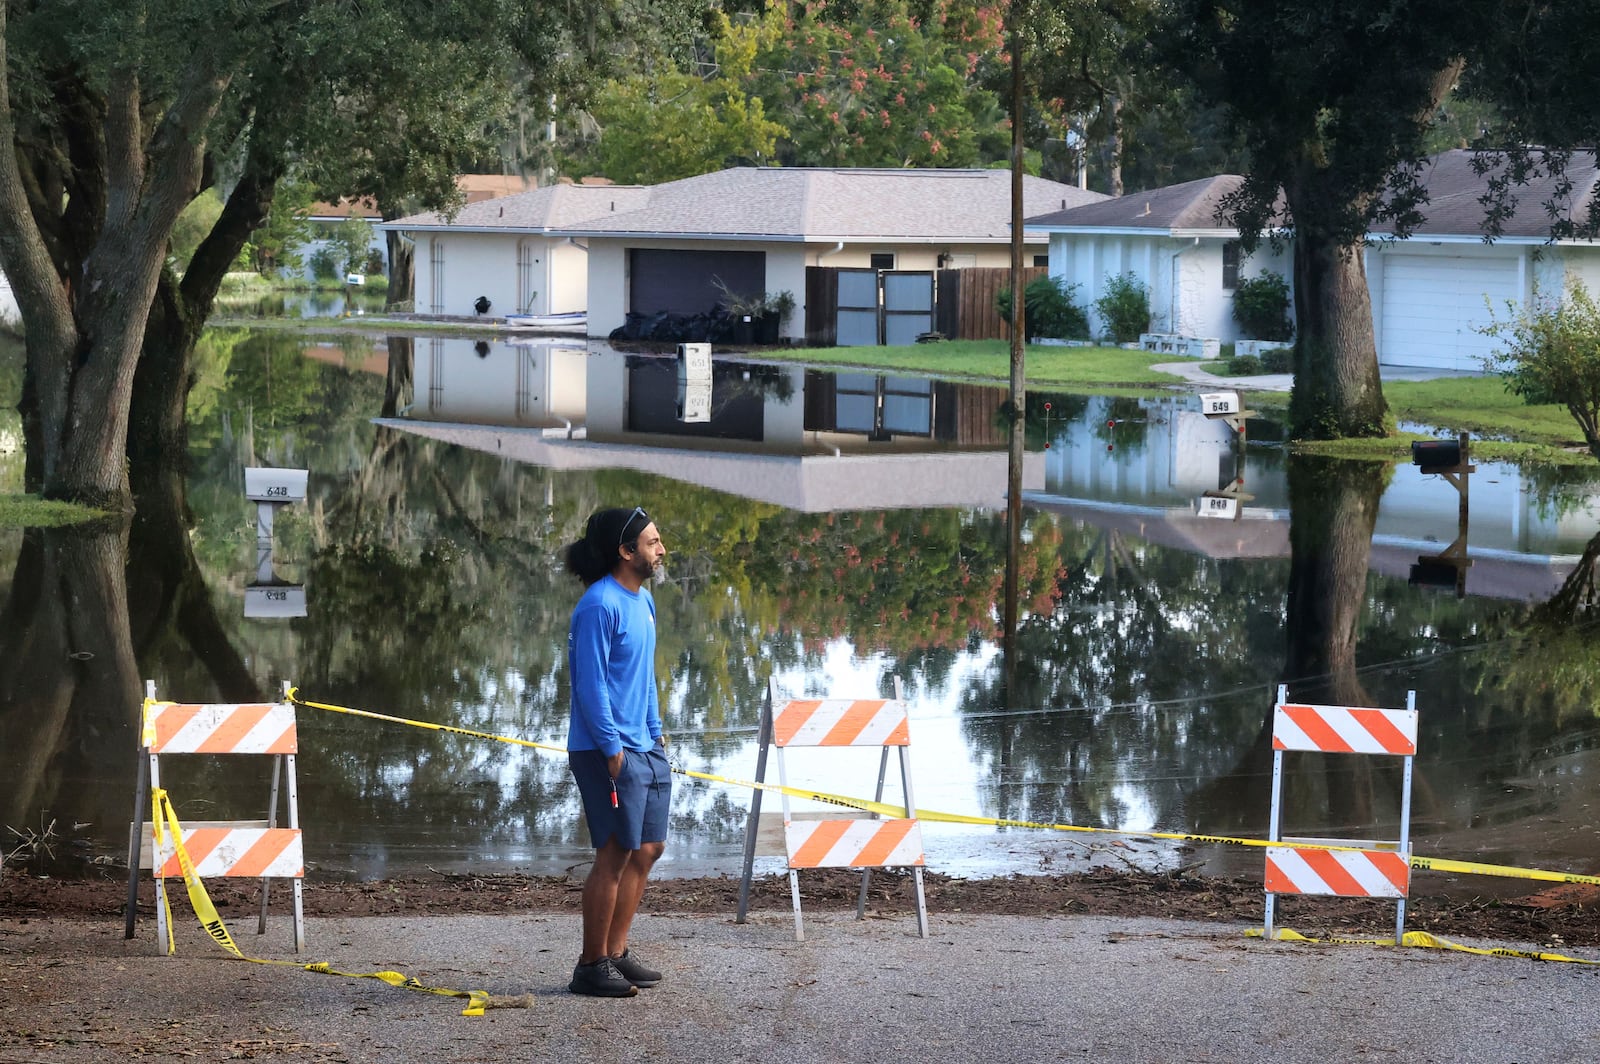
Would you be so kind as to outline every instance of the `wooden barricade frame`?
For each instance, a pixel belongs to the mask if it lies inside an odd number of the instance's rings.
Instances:
[[[296,953],[305,949],[303,840],[299,818],[296,767],[298,725],[285,681],[283,702],[238,704],[185,704],[156,701],[154,681],[146,681],[146,702],[129,839],[129,875],[124,938],[135,938],[137,888],[144,855],[148,853],[155,882],[158,944],[169,941],[166,878],[183,878],[172,840],[158,853],[149,817],[152,790],[160,787],[160,755],[249,755],[273,757],[268,808],[265,820],[186,823],[183,841],[202,878],[221,877],[260,878],[262,887],[257,933],[265,934],[271,879],[288,877],[292,885],[293,936]],[[281,793],[287,826],[278,826]]]
[[[1279,685],[1272,730],[1273,759],[1269,843],[1266,849],[1264,934],[1269,940],[1274,934],[1275,901],[1277,893],[1396,899],[1395,943],[1403,941],[1406,903],[1410,882],[1410,816],[1414,757],[1417,745],[1418,721],[1414,690],[1407,692],[1406,709],[1323,706],[1288,702],[1286,685]],[[1289,751],[1402,757],[1403,761],[1398,841],[1282,836],[1281,826],[1284,753]]]
[[[909,729],[901,679],[896,676],[894,699],[848,700],[789,699],[777,706],[770,680],[761,711],[756,781],[765,784],[769,749],[776,748],[781,792],[786,859],[789,875],[797,941],[805,940],[798,875],[802,867],[860,867],[864,873],[858,899],[857,920],[864,918],[872,867],[910,867],[913,871],[919,936],[929,937],[922,871],[925,865],[920,823],[916,818],[909,760]],[[785,749],[789,747],[881,747],[881,757],[874,800],[882,803],[891,746],[898,750],[905,815],[887,820],[875,814],[870,817],[811,819],[796,816],[790,809]],[[736,922],[746,923],[761,810],[763,790],[757,787],[753,793],[746,833],[743,868]],[[818,726],[818,720],[830,721],[830,727]]]

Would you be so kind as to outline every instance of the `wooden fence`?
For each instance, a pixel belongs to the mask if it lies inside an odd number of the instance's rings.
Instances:
[[[947,338],[963,340],[1009,339],[1009,322],[1002,319],[995,303],[1000,291],[1011,287],[1010,267],[946,269],[936,271],[934,329]],[[838,306],[838,270],[830,267],[808,267],[806,277],[806,343],[811,346],[832,346],[836,341],[836,321]],[[1046,267],[1025,267],[1025,284],[1048,273]]]

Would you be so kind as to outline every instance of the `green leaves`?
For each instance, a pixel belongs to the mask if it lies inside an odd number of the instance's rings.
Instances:
[[[1557,403],[1566,407],[1580,427],[1591,453],[1600,459],[1600,308],[1580,280],[1572,279],[1562,300],[1541,306],[1537,302],[1482,330],[1504,344],[1488,361],[1488,368],[1502,374],[1508,389],[1531,404]]]

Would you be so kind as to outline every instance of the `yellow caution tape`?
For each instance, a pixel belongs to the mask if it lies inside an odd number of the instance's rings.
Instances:
[[[1045,830],[1260,848],[1287,846],[1336,852],[1360,852],[1366,847],[1316,843],[1288,842],[1204,834],[1100,828],[1060,823],[976,816],[919,809],[915,812],[919,821]],[[904,817],[905,806],[795,787],[737,778],[674,767],[673,773],[701,780],[780,794],[888,817]],[[1565,883],[1600,885],[1600,876],[1460,861],[1412,855],[1409,860],[1412,867],[1437,871]],[[290,688],[286,696],[289,702],[311,708],[565,754],[564,747],[524,739],[300,699],[295,688]]]
[[[156,707],[175,704],[170,702],[160,701],[148,697],[144,699],[141,717],[141,750],[147,750],[155,745],[157,736],[154,722],[153,711]]]
[[[1505,947],[1484,948],[1467,946],[1434,936],[1426,932],[1411,931],[1403,933],[1402,944],[1407,947],[1431,948],[1485,956],[1510,957],[1542,961],[1588,965],[1600,965],[1600,961],[1544,951],[1523,950]],[[1365,939],[1335,936],[1319,939],[1306,936],[1292,930],[1280,928],[1273,935],[1274,940],[1315,944],[1394,946],[1394,938]],[[1246,931],[1246,937],[1265,937],[1261,928]]]
[[[226,951],[238,959],[257,964],[298,968],[307,971],[352,978],[373,978],[392,986],[442,996],[469,999],[462,1016],[482,1016],[489,999],[488,992],[481,990],[462,990],[430,986],[396,971],[353,973],[335,969],[325,962],[304,963],[251,957],[238,948],[216,909],[182,841],[182,827],[167,792],[161,788],[152,788],[152,814],[157,848],[155,857],[158,873],[169,829],[173,848],[179,861],[189,898],[198,919],[209,937]],[[165,906],[169,956],[175,952],[171,906],[163,891],[160,895]]]

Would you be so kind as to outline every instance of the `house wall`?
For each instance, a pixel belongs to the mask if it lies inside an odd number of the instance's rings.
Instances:
[[[805,271],[809,256],[806,246],[798,244],[759,244],[735,241],[675,241],[609,238],[588,238],[587,287],[588,336],[603,338],[625,323],[629,307],[631,280],[628,273],[628,250],[634,248],[694,251],[765,251],[765,289],[770,293],[789,291],[796,298],[796,311],[784,325],[783,336],[800,339],[805,337]],[[829,258],[828,265],[836,264]]]
[[[1233,291],[1222,288],[1222,238],[1176,239],[1162,235],[1100,235],[1056,233],[1050,237],[1050,274],[1077,285],[1073,300],[1088,311],[1092,335],[1103,336],[1106,326],[1093,304],[1105,294],[1109,278],[1130,273],[1147,287],[1152,330],[1233,342],[1241,338],[1232,314]],[[1269,270],[1289,278],[1288,257],[1263,246],[1241,266],[1241,277],[1253,277]]]
[[[417,232],[416,236],[414,305],[417,313],[433,313],[433,269],[435,244],[443,248],[443,302],[437,313],[453,316],[475,316],[474,303],[481,294],[491,300],[490,316],[496,317],[519,312],[518,271],[519,248],[525,246],[532,259],[532,287],[535,293],[526,313],[546,313],[584,310],[588,295],[587,255],[582,249],[563,240],[554,241],[542,235],[521,233]]]
[[[865,243],[848,245],[835,253],[833,244],[812,244],[807,246],[807,264],[837,268],[869,268],[872,254],[892,253],[896,256],[894,269],[899,270],[927,270],[976,267],[991,268],[1010,266],[1010,250],[1008,244],[922,244]],[[1048,254],[1048,244],[1028,241],[1024,246],[1024,265],[1032,266],[1034,256]]]
[[[1535,276],[1536,292],[1540,299],[1553,299],[1564,293],[1569,281],[1576,281],[1582,284],[1592,296],[1600,297],[1600,248],[1574,247],[1562,247],[1546,251],[1535,258]]]

